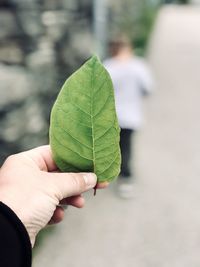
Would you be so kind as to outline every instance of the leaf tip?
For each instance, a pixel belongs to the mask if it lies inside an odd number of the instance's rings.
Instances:
[[[98,55],[95,54],[91,56],[90,61],[94,63],[96,62],[101,63],[101,61]]]

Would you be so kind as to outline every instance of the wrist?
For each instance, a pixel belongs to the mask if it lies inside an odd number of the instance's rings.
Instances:
[[[7,205],[0,201],[0,211],[1,217],[6,224],[6,229],[8,230],[8,234],[6,230],[6,234],[7,233],[9,238],[9,242],[12,243],[12,239],[16,241],[13,241],[18,243],[22,254],[23,254],[22,259],[23,262],[27,262],[25,266],[31,266],[31,254],[32,248],[29,235],[27,231],[27,230],[22,222],[13,210]]]
[[[20,210],[17,205],[16,204],[16,200],[12,199],[12,197],[7,196],[9,195],[3,196],[5,195],[1,194],[0,201],[1,204],[9,208],[15,215],[23,226],[25,228],[26,232],[27,233],[32,246],[33,248],[35,241],[35,237],[36,235],[30,226],[30,222],[29,224],[25,217],[25,213]]]

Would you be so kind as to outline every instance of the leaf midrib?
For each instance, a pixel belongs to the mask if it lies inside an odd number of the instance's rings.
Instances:
[[[90,113],[91,117],[91,121],[92,135],[92,145],[93,161],[93,171],[95,174],[95,171],[96,167],[95,169],[96,164],[95,157],[95,146],[94,129],[94,119],[93,112],[94,96],[94,76],[95,62],[94,62],[92,67],[91,84],[91,115]]]

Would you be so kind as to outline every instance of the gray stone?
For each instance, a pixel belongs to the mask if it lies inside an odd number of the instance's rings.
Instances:
[[[24,34],[33,38],[38,36],[42,34],[43,33],[43,29],[41,21],[41,18],[39,10],[38,10],[33,7],[29,9],[25,8],[20,9],[18,14],[19,18],[21,27]]]
[[[5,40],[5,38],[7,38],[19,35],[20,32],[18,27],[17,26],[14,14],[12,12],[5,10],[0,11],[0,40],[6,41]]]
[[[91,26],[90,19],[87,15],[91,10],[91,0],[87,1],[72,0],[60,0],[56,1],[48,0],[43,1],[27,0],[12,0],[7,8],[0,9],[0,118],[0,144],[1,148],[0,155],[0,164],[10,154],[39,145],[44,144],[48,142],[48,134],[50,111],[57,94],[66,78],[91,54]]]
[[[31,77],[30,75],[25,68],[17,66],[10,66],[0,65],[0,85],[1,83],[0,90],[0,109],[2,109],[7,105],[11,105],[11,104],[20,102],[25,101],[27,97],[34,93],[32,89]]]
[[[3,42],[5,43],[0,44],[0,62],[4,62],[10,64],[23,64],[24,59],[24,55],[18,43],[14,43],[14,42],[11,43],[7,41]]]

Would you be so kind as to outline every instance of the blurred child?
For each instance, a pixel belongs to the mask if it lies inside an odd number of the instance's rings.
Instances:
[[[120,37],[110,42],[109,46],[111,57],[105,60],[104,64],[110,75],[114,84],[116,107],[119,124],[121,128],[120,139],[120,143],[122,158],[121,172],[118,181],[118,189],[121,197],[128,198],[133,196],[133,188],[134,172],[130,165],[133,147],[133,142],[135,137],[135,133],[140,129],[142,122],[142,98],[150,93],[152,89],[152,78],[148,68],[144,60],[135,56],[130,42],[127,37]]]

